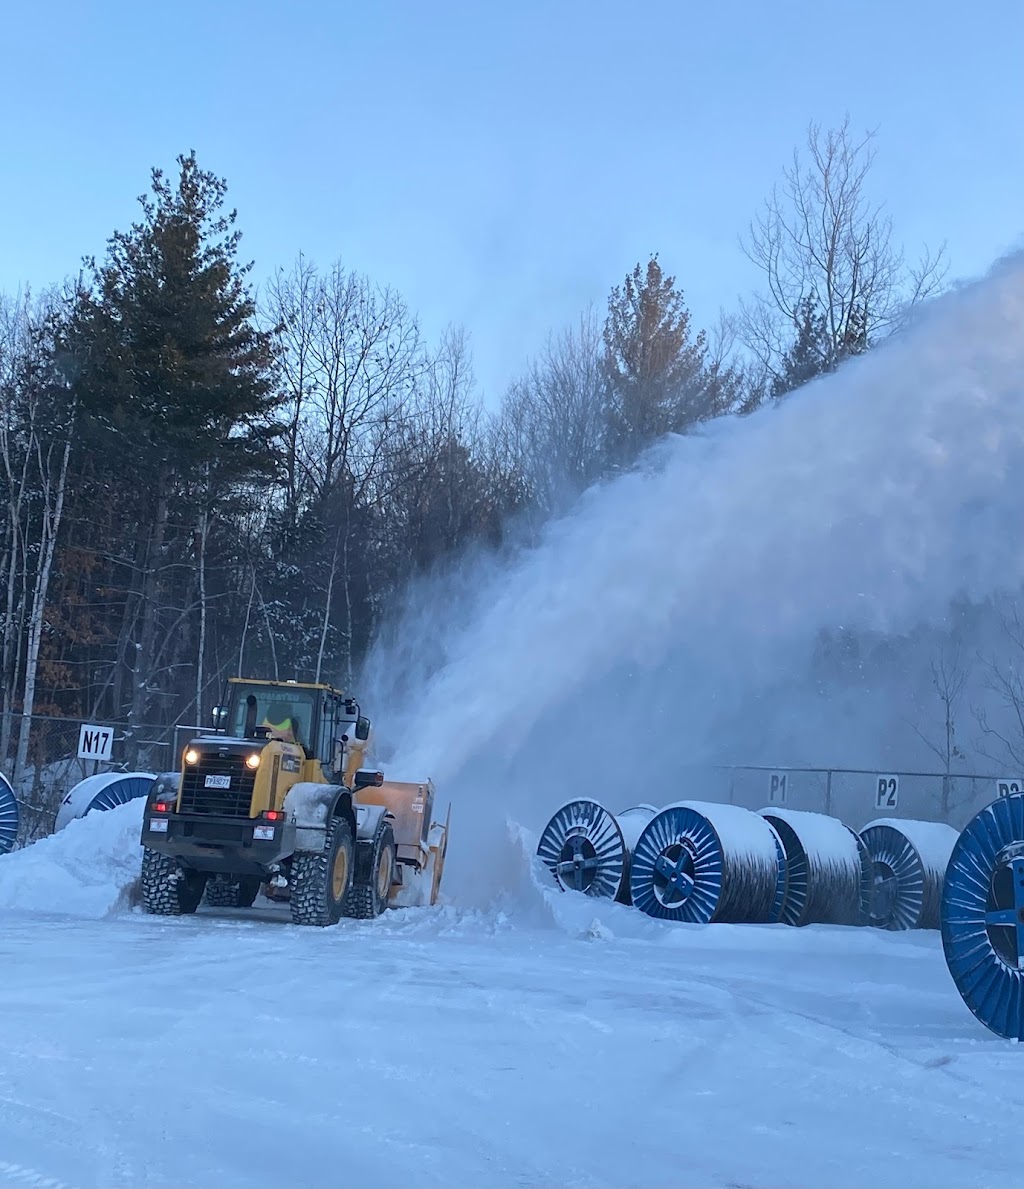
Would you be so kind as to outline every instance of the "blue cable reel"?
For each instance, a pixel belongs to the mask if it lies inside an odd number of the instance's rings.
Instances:
[[[578,799],[563,805],[550,819],[539,840],[537,853],[562,889],[581,892],[592,897],[616,898],[620,895],[628,862],[623,834],[614,816],[598,802],[586,799]]]
[[[0,855],[12,850],[16,842],[19,825],[19,813],[17,800],[12,786],[5,776],[0,773]]]
[[[942,890],[945,871],[958,836],[957,831],[944,823],[910,820],[878,819],[861,828],[860,835],[868,851],[873,866],[873,884],[869,913],[871,926],[891,930],[939,928]]]
[[[735,922],[766,923],[777,918],[785,898],[785,868],[778,836],[764,819],[739,806],[704,802],[682,802],[666,807],[650,821],[637,842],[630,869],[630,888],[634,905],[651,917],[687,923]]]
[[[986,1028],[1003,1037],[1024,1041],[1024,794],[1015,794],[999,799],[976,814],[957,839],[947,865],[941,900],[941,935],[946,964],[965,1005]]]

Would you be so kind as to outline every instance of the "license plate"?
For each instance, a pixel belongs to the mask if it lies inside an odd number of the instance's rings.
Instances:
[[[204,783],[204,787],[214,789],[229,789],[231,784],[231,778],[227,775],[206,775]]]
[[[167,819],[158,819],[152,819],[149,826],[150,832],[166,833],[168,830],[168,823]]]
[[[258,825],[253,829],[253,836],[255,840],[273,840],[275,833],[275,827]]]

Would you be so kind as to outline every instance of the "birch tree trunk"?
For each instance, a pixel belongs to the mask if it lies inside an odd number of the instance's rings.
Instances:
[[[36,448],[42,485],[43,500],[40,556],[29,617],[29,631],[25,670],[23,712],[19,728],[13,783],[16,789],[20,787],[27,759],[38,669],[38,662],[50,576],[63,511],[71,446],[70,429],[63,445],[51,445],[44,461],[42,447],[37,438]],[[55,449],[61,453],[55,477],[52,471],[52,454]]]

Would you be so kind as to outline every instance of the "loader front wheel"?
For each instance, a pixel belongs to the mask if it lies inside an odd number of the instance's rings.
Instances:
[[[352,885],[354,849],[352,832],[348,821],[342,817],[335,817],[328,830],[324,851],[320,853],[297,852],[292,860],[290,909],[293,924],[324,927],[335,924],[340,920],[345,902]]]
[[[387,908],[397,860],[393,828],[386,824],[376,837],[372,846],[362,846],[358,847],[355,879],[344,905],[344,915],[359,919],[371,919],[382,914]]]
[[[142,903],[147,913],[159,915],[182,915],[195,913],[203,896],[207,877],[203,873],[182,868],[174,857],[144,847],[141,875]]]

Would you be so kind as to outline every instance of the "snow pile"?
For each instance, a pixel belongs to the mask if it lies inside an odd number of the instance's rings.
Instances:
[[[0,858],[0,913],[14,910],[97,918],[129,908],[139,876],[142,852],[139,840],[145,803],[141,798],[107,811],[95,811],[72,821],[60,832]]]

